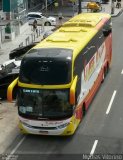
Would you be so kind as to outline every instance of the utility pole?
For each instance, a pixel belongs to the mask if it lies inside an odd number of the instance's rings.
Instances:
[[[111,14],[114,14],[115,4],[114,5],[114,0],[111,0]]]
[[[78,14],[82,13],[81,12],[81,0],[78,0]]]
[[[47,0],[45,0],[45,4],[46,10],[46,18],[47,16]]]

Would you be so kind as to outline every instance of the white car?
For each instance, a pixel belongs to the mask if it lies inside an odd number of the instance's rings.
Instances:
[[[54,17],[48,17],[48,18],[44,16],[43,16],[41,12],[29,12],[27,16],[29,24],[30,25],[32,25],[35,19],[37,21],[37,25],[54,26],[56,25],[56,18]]]

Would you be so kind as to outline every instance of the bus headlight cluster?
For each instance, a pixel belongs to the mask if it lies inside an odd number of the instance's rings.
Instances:
[[[20,121],[24,126],[31,127],[30,125],[24,122]]]
[[[68,126],[69,123],[64,123],[66,124],[63,124],[57,127],[59,129],[66,128],[64,127]]]

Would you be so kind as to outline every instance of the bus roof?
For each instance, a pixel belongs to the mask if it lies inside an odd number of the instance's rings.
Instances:
[[[84,13],[77,15],[62,25],[62,27],[57,30],[51,35],[49,36],[41,42],[34,47],[35,49],[42,48],[63,48],[72,49],[74,58],[75,58],[80,50],[86,46],[86,45],[98,31],[100,27],[102,27],[108,19],[110,19],[111,16],[109,14],[103,13]]]

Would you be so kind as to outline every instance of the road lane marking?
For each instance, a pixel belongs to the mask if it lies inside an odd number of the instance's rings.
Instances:
[[[123,74],[123,70],[122,69],[121,74]]]
[[[109,104],[107,109],[106,114],[109,114],[110,110],[114,100],[115,96],[117,92],[115,89],[114,91]]]
[[[12,156],[23,142],[24,141],[26,136],[24,136],[20,141],[10,153],[6,158],[5,160],[11,160],[12,158]]]
[[[91,151],[90,154],[90,156],[94,154],[98,141],[99,140],[95,140]]]

